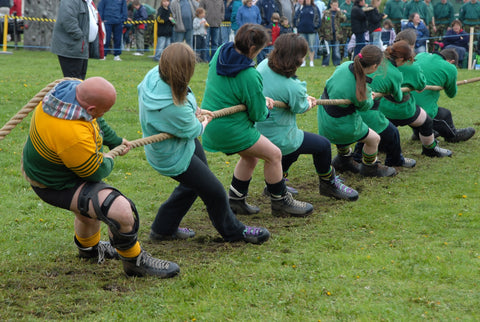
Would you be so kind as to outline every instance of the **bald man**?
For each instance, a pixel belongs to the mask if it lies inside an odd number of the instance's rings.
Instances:
[[[69,210],[74,213],[74,241],[78,248],[80,258],[96,258],[100,264],[105,258],[122,260],[125,273],[129,276],[140,276],[151,275],[165,278],[174,276],[179,273],[179,267],[175,263],[154,258],[143,250],[137,240],[139,221],[138,213],[133,202],[116,189],[101,181],[112,172],[114,163],[113,155],[103,152],[103,145],[107,145],[110,149],[122,144],[126,146],[123,155],[130,149],[130,143],[120,137],[110,128],[102,117],[114,105],[116,98],[116,91],[112,84],[100,77],[93,77],[83,81],[63,81],[54,87],[36,108],[31,121],[29,135],[23,151],[23,173],[35,192],[42,200],[54,206]],[[110,242],[100,240],[100,221],[108,224]]]

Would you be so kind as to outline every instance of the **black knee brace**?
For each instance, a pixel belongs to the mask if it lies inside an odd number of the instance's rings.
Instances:
[[[136,244],[137,240],[137,233],[139,229],[139,215],[133,202],[116,189],[102,182],[87,182],[80,192],[78,199],[78,208],[83,216],[91,218],[88,214],[89,206],[89,202],[92,201],[93,207],[98,220],[100,220],[108,225],[113,236],[110,239],[112,246],[120,250],[128,250]],[[115,199],[120,196],[125,197],[129,202],[134,215],[134,226],[132,231],[128,233],[119,232],[120,224],[114,220],[108,217],[108,212]],[[100,206],[98,198],[98,192],[105,189],[111,189],[111,192]]]
[[[421,126],[415,128],[418,129],[420,134],[425,137],[427,137],[433,134],[433,121],[431,117],[427,115],[425,121]]]

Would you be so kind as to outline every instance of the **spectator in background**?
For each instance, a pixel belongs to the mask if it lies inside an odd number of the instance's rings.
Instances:
[[[334,66],[338,66],[341,62],[340,47],[344,40],[343,30],[340,26],[341,22],[345,22],[347,18],[340,8],[337,0],[332,0],[330,4],[330,9],[325,10],[323,14],[320,30],[320,34],[330,47],[330,51],[325,56],[322,62],[322,66],[328,66],[330,59],[330,53],[332,53],[332,62]]]
[[[461,67],[467,51],[468,50],[469,36],[462,28],[462,24],[460,20],[454,20],[452,23],[452,28],[448,30],[443,38],[444,49],[453,48],[457,52],[458,56],[458,65]]]
[[[144,44],[145,50],[148,51],[153,45],[154,41],[154,37],[156,37],[156,35],[154,35],[154,23],[147,23],[145,27]],[[153,7],[146,3],[142,3],[145,8],[147,12],[147,20],[152,21],[154,21],[156,16],[156,11]]]
[[[421,0],[411,0],[405,4],[404,13],[404,19],[410,19],[411,14],[414,13],[418,13],[420,17],[423,21],[426,21],[428,13],[428,9],[426,4]]]
[[[383,23],[383,27],[381,32],[382,34],[381,38],[383,46],[384,47],[393,45],[394,41],[396,37],[396,33],[394,27],[394,25],[390,19],[385,19]]]
[[[305,0],[303,5],[296,11],[294,23],[298,33],[307,40],[309,47],[309,53],[310,67],[314,67],[314,60],[315,42],[318,37],[317,30],[320,27],[321,17],[320,13],[316,5],[312,4],[312,0]],[[302,68],[306,65],[305,61],[301,66]]]
[[[233,0],[232,4],[231,23],[231,28],[234,32],[236,35],[236,33],[239,28],[239,26],[237,22],[237,17],[238,9],[243,6],[242,0]],[[226,42],[228,41],[224,41],[224,43]],[[230,41],[230,40],[231,39],[227,40]]]
[[[276,0],[276,5],[278,9],[278,11],[281,17],[285,16],[291,24],[292,20],[293,22],[295,10],[294,7],[294,1],[292,0]]]
[[[410,15],[409,20],[405,28],[408,29],[414,29],[416,33],[417,39],[416,37],[415,48],[414,47],[415,53],[427,52],[426,51],[426,42],[429,36],[429,32],[425,24],[421,21],[420,16],[418,13],[414,12]]]
[[[474,27],[474,33],[476,34],[475,39],[479,40],[478,39],[478,35],[475,33],[478,33],[480,28],[480,3],[476,0],[471,0],[468,2],[464,3],[461,7],[459,11],[459,19],[468,31],[470,27]]]
[[[153,59],[155,61],[159,60],[163,51],[171,42],[173,31],[173,27],[176,21],[173,19],[173,15],[169,7],[170,1],[168,0],[162,0],[161,5],[158,9],[156,18],[158,26],[157,29],[157,46],[155,51],[155,55]]]
[[[288,19],[286,16],[282,16],[281,18],[280,16],[280,34],[293,33],[293,29],[290,24]]]
[[[345,15],[347,19],[346,21],[340,24],[345,41],[345,44],[349,43],[351,35],[352,35],[351,20],[351,12],[353,5],[352,1],[350,0],[344,0],[346,1],[339,6],[341,10]],[[344,58],[348,56],[347,44],[343,47],[344,51],[343,56]]]
[[[3,16],[8,15],[9,15],[10,11],[10,9],[13,5],[12,0],[0,0],[0,18],[3,18]],[[2,22],[3,24],[3,21]],[[2,36],[3,38],[3,35]]]
[[[207,61],[209,61],[216,51],[219,45],[220,39],[220,32],[221,24],[225,14],[225,6],[223,0],[200,0],[199,7],[205,9],[206,13],[206,20],[209,26],[207,30],[206,41],[206,53]],[[209,49],[212,51],[209,53]]]
[[[193,47],[196,53],[197,59],[201,62],[206,62],[208,61],[206,45],[207,32],[208,24],[205,18],[206,14],[205,9],[201,8],[196,9],[195,17],[193,21],[193,29],[194,45]]]
[[[139,56],[143,56],[145,48],[144,43],[145,28],[145,24],[139,23],[134,25],[135,29],[136,53],[135,51],[134,55]],[[133,21],[144,21],[148,19],[148,14],[146,9],[140,2],[140,0],[133,0],[132,4],[134,9]]]
[[[356,45],[354,51],[354,57],[360,52],[362,48],[366,45],[365,34],[368,30],[367,25],[367,17],[363,9],[365,5],[365,0],[355,0],[351,13],[351,24],[352,30],[355,36],[356,41]]]
[[[60,2],[57,18],[53,30],[51,46],[51,51],[58,56],[59,61],[64,77],[69,77],[85,79],[88,65],[89,49],[89,43],[95,40],[97,35],[98,29],[95,32],[95,27],[99,28],[94,21],[90,21],[90,8],[86,1],[79,0],[64,0]]]
[[[383,45],[381,39],[381,30],[382,26],[381,24],[382,20],[386,18],[386,15],[382,14],[378,10],[381,0],[372,0],[372,7],[368,7],[366,11],[368,30],[370,34],[371,44],[376,46],[383,50]]]
[[[401,31],[401,20],[403,19],[403,15],[405,6],[405,2],[401,0],[388,0],[385,5],[384,10],[384,14],[386,14],[393,24],[394,26],[394,31],[397,33]]]
[[[175,21],[174,29],[174,33],[172,39],[173,42],[181,42],[185,41],[189,46],[193,48],[193,21],[198,4],[197,0],[172,0],[170,7]]]
[[[273,42],[273,31],[272,27],[278,27],[278,32],[277,37],[279,33],[279,20],[280,16],[279,13],[279,9],[276,5],[276,0],[258,0],[256,4],[260,11],[261,21],[261,25],[265,27],[270,33],[272,38],[272,42],[267,45],[257,56],[257,61],[258,65],[265,57],[271,51]],[[275,23],[272,21],[274,12],[278,15],[276,17],[277,21]]]
[[[446,0],[442,0],[434,5],[434,16],[436,28],[436,32],[431,32],[432,36],[436,37],[439,42],[446,31],[450,26],[454,19],[454,9],[452,4]]]
[[[257,24],[261,24],[261,20],[262,21],[259,8],[255,5],[253,5],[253,1],[251,0],[243,0],[243,5],[238,9],[236,17],[236,22],[238,26],[238,28],[240,28],[245,24],[250,23]]]
[[[122,52],[122,43],[123,23],[128,19],[127,10],[127,5],[125,0],[100,0],[98,7],[98,11],[105,26],[106,32],[105,57],[113,50],[110,49],[110,43],[113,34],[113,49],[114,61],[121,61],[120,56]]]
[[[220,33],[220,37],[219,44],[222,44],[228,41],[229,41],[230,34],[232,29],[231,26],[232,9],[233,5],[233,0],[224,0],[224,7],[225,9],[223,21],[221,25]]]

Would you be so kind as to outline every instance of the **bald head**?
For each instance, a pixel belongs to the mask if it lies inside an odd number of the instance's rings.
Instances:
[[[116,91],[113,85],[105,79],[101,77],[90,77],[76,87],[76,97],[81,106],[91,115],[95,118],[103,116],[113,105],[116,100]]]

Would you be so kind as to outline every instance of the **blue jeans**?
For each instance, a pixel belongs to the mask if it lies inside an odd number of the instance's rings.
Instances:
[[[354,58],[359,52],[360,54],[361,49],[366,45],[365,34],[363,33],[355,33],[356,43],[356,45],[354,51]]]
[[[197,58],[198,58],[203,62],[207,62],[208,60],[208,50],[206,47],[206,36],[204,35],[194,35],[194,49],[196,53]]]
[[[193,29],[189,29],[191,30],[186,30],[186,32],[174,32],[172,38],[172,42],[183,42],[185,39],[186,44],[193,48]]]
[[[230,208],[228,196],[223,185],[209,169],[203,148],[198,139],[195,139],[196,147],[189,166],[185,172],[172,178],[180,183],[170,196],[160,207],[151,228],[155,233],[165,235],[171,235],[176,232],[183,218],[187,213],[197,198],[200,197],[206,206],[209,217],[213,225],[226,241],[234,241],[243,239],[242,233],[245,228],[244,224],[240,222]]]
[[[219,44],[223,44],[229,41],[229,36],[231,31],[231,27],[229,26],[224,26],[220,27],[220,37]]]
[[[157,45],[155,51],[155,55],[153,59],[158,62],[164,49],[170,45],[171,41],[171,37],[168,37],[162,36],[157,38]]]
[[[382,32],[373,32],[370,34],[371,44],[374,45],[383,50],[383,43],[381,38]]]
[[[329,66],[330,56],[332,56],[332,62],[334,66],[336,66],[340,65],[341,59],[340,49],[340,45],[339,41],[333,41],[328,43],[330,49],[328,54],[324,56],[322,63],[323,66]]]
[[[112,49],[109,49],[110,45],[110,41],[113,33],[114,46],[113,51],[113,56],[117,56],[121,55],[122,51],[121,47],[122,45],[123,27],[123,23],[118,23],[120,24],[105,24],[106,34],[105,55],[106,57],[109,52],[111,53]]]
[[[220,27],[211,27],[207,29],[206,47],[207,53],[207,55],[208,60],[209,62],[214,55],[220,43]],[[209,49],[211,50],[210,55],[209,53]]]

